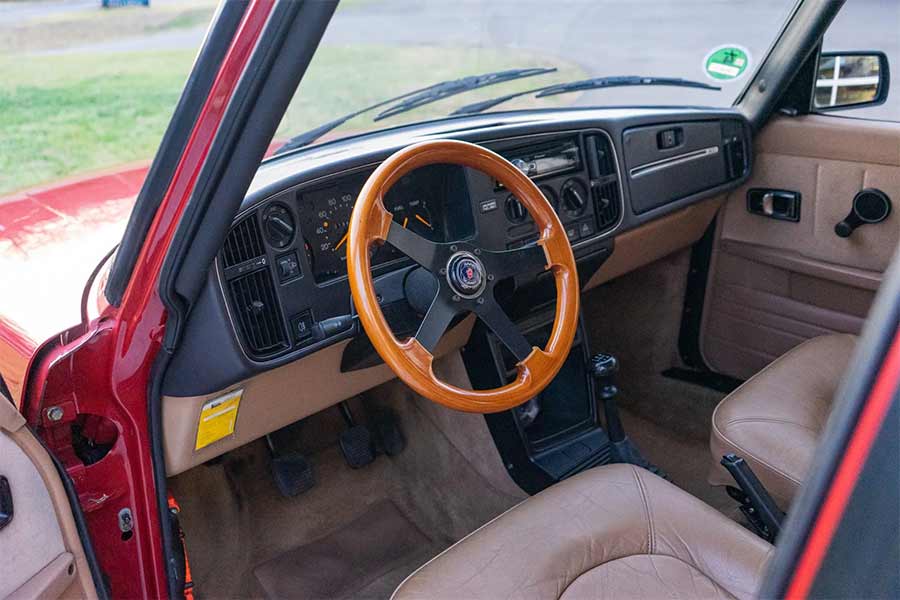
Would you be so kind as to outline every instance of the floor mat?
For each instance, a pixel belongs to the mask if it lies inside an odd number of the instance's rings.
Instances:
[[[256,567],[254,574],[267,598],[381,598],[389,596],[404,578],[430,557],[438,553],[441,547],[430,540],[404,516],[392,501],[381,501],[374,505],[364,514],[344,527],[322,538],[289,551]]]

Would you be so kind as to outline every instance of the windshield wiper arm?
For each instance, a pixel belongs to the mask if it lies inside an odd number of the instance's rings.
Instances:
[[[297,135],[290,139],[274,153],[278,154],[307,145],[355,117],[396,102],[401,102],[396,106],[379,114],[373,119],[376,121],[437,101],[450,96],[487,86],[517,79],[539,75],[556,71],[555,66],[546,68],[529,68],[506,70],[441,82],[421,88],[369,105]]]
[[[452,115],[476,114],[518,97],[534,94],[539,98],[553,95],[604,88],[619,87],[656,85],[663,86],[687,87],[720,91],[721,87],[701,82],[679,78],[663,77],[631,76],[610,76],[586,79],[560,84],[556,84],[519,92],[513,93],[464,106],[451,113]]]
[[[466,77],[437,84],[431,88],[411,96],[394,106],[378,114],[373,120],[378,121],[457,94],[509,81],[554,72],[558,69],[554,67],[546,68],[529,68],[501,71],[480,75]]]

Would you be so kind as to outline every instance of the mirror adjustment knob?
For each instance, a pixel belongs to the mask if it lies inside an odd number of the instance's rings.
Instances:
[[[878,189],[868,188],[862,190],[855,195],[853,199],[851,210],[845,218],[835,225],[835,232],[839,237],[848,238],[859,227],[863,225],[880,223],[890,216],[892,206],[890,198],[882,191]]]

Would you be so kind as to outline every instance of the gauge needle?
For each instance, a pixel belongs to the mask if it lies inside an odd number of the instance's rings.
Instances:
[[[428,227],[432,229],[433,229],[432,225],[425,219],[420,215],[417,213],[414,215],[416,219]]]
[[[348,230],[336,245],[333,250],[334,251],[336,252],[347,240],[349,234],[349,230]]]
[[[402,225],[403,228],[406,228],[408,223],[409,219],[408,217],[404,217],[404,219]]]

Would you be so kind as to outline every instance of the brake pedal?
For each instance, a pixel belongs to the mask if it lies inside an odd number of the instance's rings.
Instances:
[[[363,467],[373,462],[375,458],[374,445],[371,433],[365,426],[357,425],[342,432],[340,436],[340,448],[347,463],[351,468],[356,469]]]
[[[344,459],[351,468],[358,469],[372,463],[375,458],[375,446],[372,434],[366,426],[356,424],[349,407],[346,402],[342,402],[338,405],[349,428],[340,434],[339,443]]]

